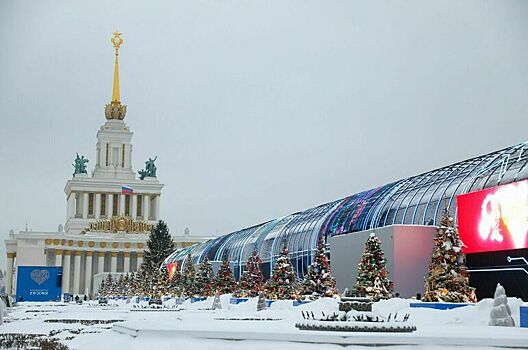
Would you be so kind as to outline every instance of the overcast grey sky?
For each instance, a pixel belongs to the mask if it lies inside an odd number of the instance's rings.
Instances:
[[[121,98],[129,109],[125,120],[134,132],[134,169],[139,170],[147,157],[158,155],[159,180],[164,184],[161,213],[174,234],[189,226],[193,234],[225,233],[307,208],[392,181],[527,140],[528,120],[528,1],[506,1],[260,1],[12,1],[0,0],[0,233],[4,239],[10,229],[22,230],[27,219],[32,230],[54,230],[66,217],[65,183],[71,176],[75,151],[94,160],[96,131],[104,122],[103,105],[110,101],[114,59],[110,33],[119,28],[126,40],[120,52]]]

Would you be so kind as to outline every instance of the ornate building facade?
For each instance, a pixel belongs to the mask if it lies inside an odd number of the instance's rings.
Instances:
[[[146,244],[150,230],[160,218],[160,198],[163,186],[159,181],[156,174],[155,158],[147,160],[145,169],[141,170],[138,179],[132,165],[132,132],[124,121],[126,114],[126,107],[120,100],[118,54],[123,41],[120,33],[116,32],[112,40],[115,50],[115,62],[112,101],[104,107],[106,120],[97,133],[95,160],[93,171],[89,175],[86,166],[88,159],[78,155],[75,160],[73,177],[68,180],[64,189],[67,201],[66,220],[64,227],[60,226],[57,232],[42,232],[22,231],[16,234],[12,230],[6,242],[7,261],[6,294],[15,294],[16,286],[17,268],[21,266],[62,266],[62,293],[94,295],[98,291],[93,281],[100,281],[102,275],[110,272],[115,274],[134,271],[141,265]],[[184,247],[207,240],[207,237],[192,236],[187,233],[173,237],[177,247]]]

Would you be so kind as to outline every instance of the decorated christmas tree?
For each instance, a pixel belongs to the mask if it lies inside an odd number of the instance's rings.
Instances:
[[[227,259],[224,259],[220,267],[215,279],[215,283],[214,287],[217,293],[221,294],[219,295],[233,293],[236,285],[236,281],[234,277],[229,263]]]
[[[182,289],[183,279],[178,265],[177,264],[173,264],[172,266],[171,264],[171,270],[169,273],[169,290],[171,295],[176,296],[181,296],[182,294]]]
[[[235,294],[236,297],[257,297],[260,292],[264,291],[264,277],[261,268],[261,263],[262,263],[257,251],[255,250],[252,254],[248,259],[246,263],[244,271],[237,286]]]
[[[161,268],[159,270],[157,274],[157,287],[160,297],[165,296],[167,296],[171,294],[169,286],[170,286],[169,276],[167,267],[164,263]]]
[[[183,268],[182,281],[181,286],[182,292],[185,297],[191,297],[197,294],[198,291],[195,279],[196,278],[196,274],[191,255],[189,254],[185,260]]]
[[[142,297],[146,296],[146,291],[144,287],[145,275],[145,274],[144,270],[140,267],[136,272],[133,279],[132,284],[132,288],[131,293],[133,296],[137,296]]]
[[[106,279],[102,280],[100,285],[99,288],[98,293],[100,297],[105,297],[106,295],[106,288],[107,290],[106,283]]]
[[[315,253],[312,264],[309,266],[308,271],[304,278],[303,282],[300,289],[300,294],[307,296],[312,299],[316,299],[320,297],[331,297],[337,293],[335,279],[332,277],[330,269],[330,263],[326,253],[326,247],[323,236],[319,239],[317,250]]]
[[[160,220],[152,230],[150,233],[147,243],[147,249],[144,254],[144,259],[143,264],[144,268],[150,272],[160,268],[161,265],[164,261],[174,250],[174,242],[173,242],[167,226],[164,221]]]
[[[381,241],[372,232],[365,244],[365,249],[358,266],[358,274],[355,287],[356,293],[367,296],[374,301],[390,298],[392,294],[393,284],[388,278],[388,272],[386,266],[386,261],[381,246]]]
[[[115,288],[115,283],[111,273],[109,273],[101,285],[102,289],[100,290],[100,294],[104,297],[114,296]]]
[[[265,288],[267,297],[270,299],[277,299],[281,300],[290,299],[296,299],[298,296],[298,285],[296,279],[296,275],[288,256],[288,250],[286,242],[285,242],[278,258],[275,263],[271,277],[266,284]]]
[[[202,297],[208,297],[213,295],[213,291],[214,275],[212,266],[210,262],[207,257],[203,261],[200,265],[195,279],[197,294]]]
[[[465,255],[462,251],[462,245],[456,228],[454,222],[454,218],[445,211],[434,239],[434,246],[430,263],[427,275],[425,279],[425,292],[423,300],[433,302],[443,301],[448,302],[476,302],[475,289],[469,286],[469,276],[465,263]]]
[[[114,294],[116,296],[122,296],[124,295],[125,283],[124,276],[122,275],[120,275],[116,282]]]
[[[132,297],[136,295],[134,292],[134,288],[135,274],[136,273],[132,272],[128,274],[127,273],[128,279],[126,290],[127,293],[126,294],[127,297]]]
[[[121,295],[124,296],[128,296],[129,292],[130,284],[130,280],[129,282],[130,277],[129,273],[126,273],[122,276],[123,278],[121,290]]]

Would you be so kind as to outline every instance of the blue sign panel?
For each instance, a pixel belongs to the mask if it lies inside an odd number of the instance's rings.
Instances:
[[[16,290],[17,301],[60,301],[62,289],[61,287],[62,273],[62,267],[34,266],[23,266],[18,267],[17,282],[17,292]]]

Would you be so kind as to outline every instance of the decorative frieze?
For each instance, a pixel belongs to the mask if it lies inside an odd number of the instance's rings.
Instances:
[[[146,221],[134,220],[132,218],[123,216],[119,216],[108,220],[99,220],[95,222],[91,222],[85,230],[87,232],[101,232],[112,233],[125,232],[131,234],[145,234],[150,232],[154,226],[154,225],[147,222]]]

